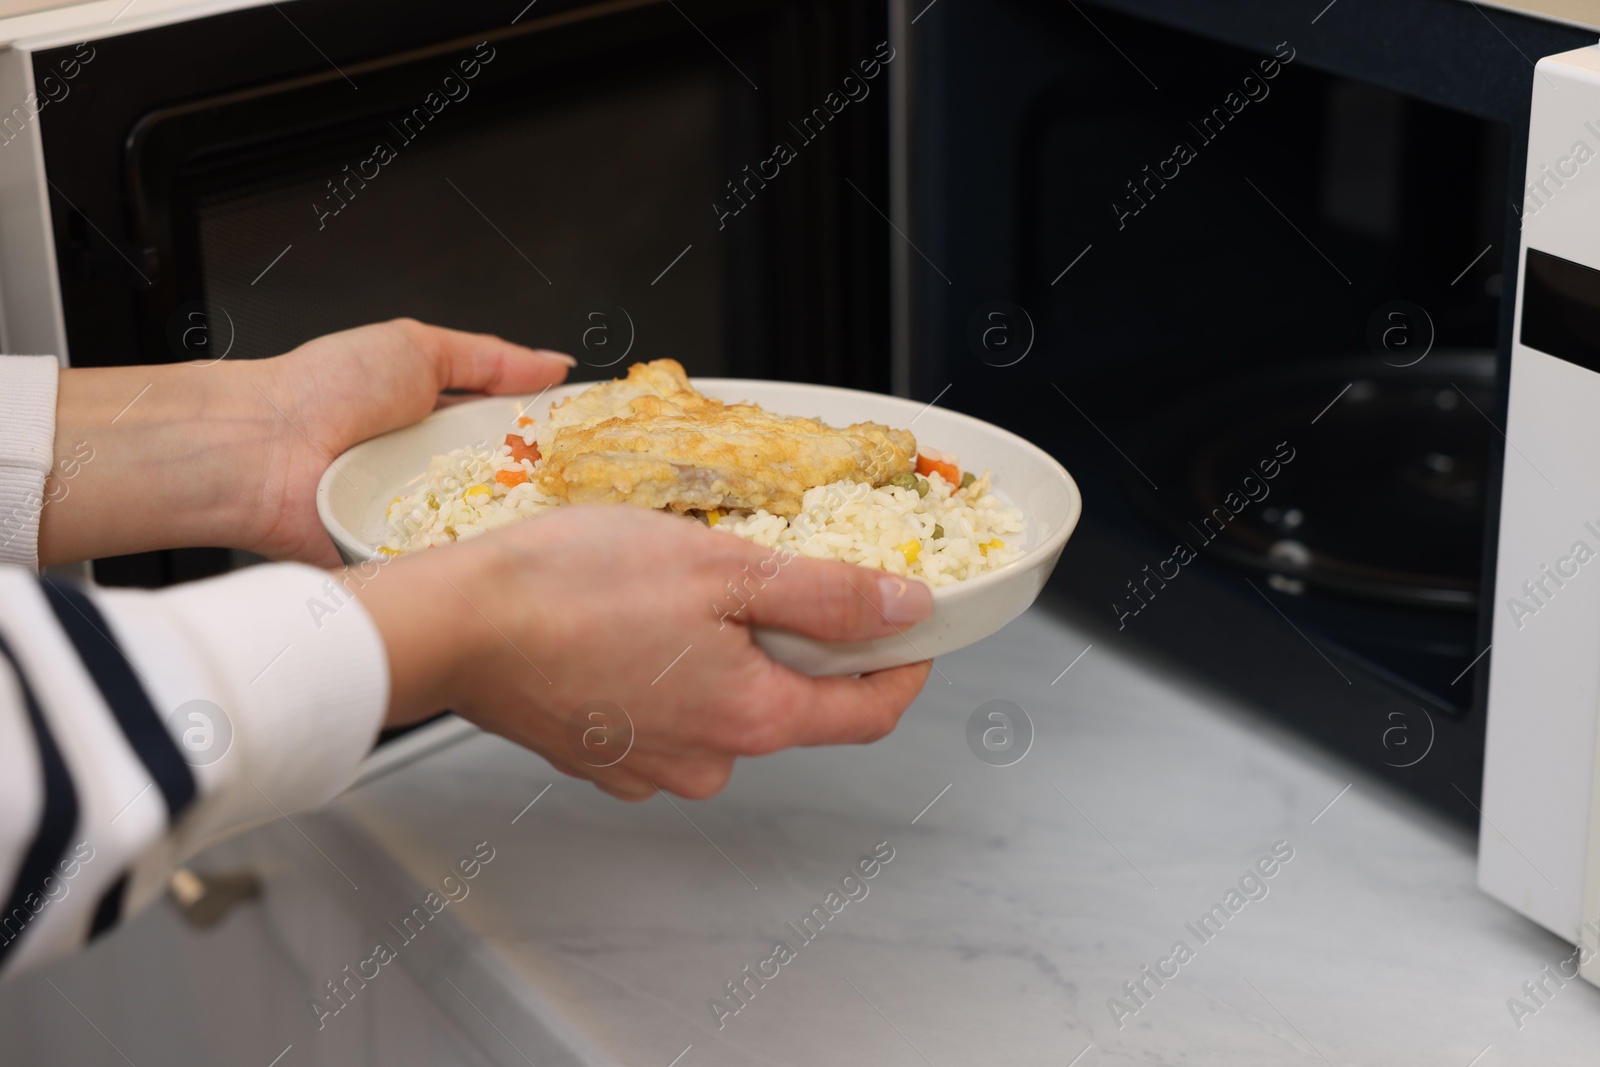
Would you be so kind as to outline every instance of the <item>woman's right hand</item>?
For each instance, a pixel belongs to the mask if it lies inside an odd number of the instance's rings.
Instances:
[[[391,681],[389,726],[417,721],[445,707],[546,757],[555,767],[627,800],[645,800],[658,788],[691,798],[711,797],[725,785],[737,756],[770,753],[790,746],[869,742],[888,734],[926,681],[926,662],[855,677],[809,678],[774,662],[753,643],[749,625],[787,629],[828,641],[857,641],[892,635],[931,613],[931,592],[924,584],[845,564],[788,557],[682,518],[613,505],[567,508],[465,542],[390,561],[364,582],[352,568],[348,581],[374,620],[388,650]]]

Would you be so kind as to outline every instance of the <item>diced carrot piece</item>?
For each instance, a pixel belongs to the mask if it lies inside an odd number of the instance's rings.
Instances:
[[[496,471],[495,480],[500,484],[510,488],[528,482],[528,477],[526,472],[520,469]]]
[[[533,424],[534,420],[530,417],[524,416],[520,416],[515,423],[520,427],[526,427]]]
[[[925,478],[928,474],[937,472],[942,478],[953,486],[958,486],[960,482],[960,472],[958,466],[936,453],[932,455],[919,451],[917,458],[916,473]]]
[[[518,461],[527,459],[537,463],[541,456],[536,444],[527,444],[521,434],[511,433],[506,435],[505,442],[511,449],[512,458]]]

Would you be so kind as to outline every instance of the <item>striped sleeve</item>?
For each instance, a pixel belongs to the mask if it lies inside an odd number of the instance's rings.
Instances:
[[[0,977],[84,944],[160,894],[174,865],[207,844],[242,829],[324,803],[343,788],[374,741],[388,700],[388,667],[381,640],[365,611],[316,568],[279,563],[161,592],[90,590],[38,577],[19,567],[0,567],[0,898]]]

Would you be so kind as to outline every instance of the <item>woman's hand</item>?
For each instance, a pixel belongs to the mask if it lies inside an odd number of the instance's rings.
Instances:
[[[241,365],[260,373],[249,383],[258,395],[249,398],[278,415],[269,439],[255,522],[247,529],[244,546],[269,557],[332,566],[341,562],[317,516],[314,499],[316,485],[332,459],[356,443],[418,421],[441,403],[445,388],[489,395],[533,393],[562,381],[575,360],[561,353],[523,348],[490,335],[465,333],[401,319],[319,337],[276,359]]]
[[[616,506],[569,508],[456,545],[428,550],[378,566],[371,578],[347,569],[345,579],[374,619],[388,649],[392,685],[389,725],[413,722],[445,707],[542,755],[559,769],[627,800],[645,799],[658,788],[693,798],[712,796],[727,782],[735,758],[801,745],[869,742],[889,733],[928,677],[926,662],[853,678],[809,678],[777,664],[754,646],[749,625],[784,628],[833,642],[889,637],[931,612],[931,591],[921,583],[849,565],[788,557],[679,517]]]
[[[495,394],[535,392],[564,378],[572,358],[557,353],[531,350],[491,336],[465,333],[402,319],[319,337],[282,356],[266,360],[67,370],[60,377],[55,448],[58,473],[46,488],[38,554],[44,564],[172,547],[217,546],[246,549],[271,557],[333,566],[339,560],[315,513],[315,485],[334,456],[362,440],[413,423],[434,409],[444,388]]]

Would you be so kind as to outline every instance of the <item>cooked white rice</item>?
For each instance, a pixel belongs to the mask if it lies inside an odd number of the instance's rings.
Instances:
[[[961,491],[935,473],[927,475],[928,492],[921,498],[915,490],[889,486],[874,488],[862,483],[839,482],[806,491],[800,514],[788,519],[761,511],[730,514],[716,525],[749,540],[810,558],[838,560],[919,578],[936,587],[956,582],[1011,561],[1021,554],[1022,513],[990,492],[988,472]]]
[[[790,519],[760,511],[713,512],[703,517],[709,524],[759,544],[811,558],[839,560],[921,579],[934,586],[947,585],[1004,565],[1022,554],[1023,514],[990,491],[990,477],[987,471],[962,490],[934,473],[927,476],[928,492],[921,496],[913,489],[840,481],[805,492],[800,513]],[[520,471],[532,477],[534,462],[512,460],[510,446],[482,444],[435,457],[417,488],[393,501],[387,511],[388,539],[379,550],[388,555],[464,540],[566,504],[563,500],[542,495],[530,481],[509,488],[496,479],[496,473]],[[536,430],[529,426],[523,433],[530,443]]]

